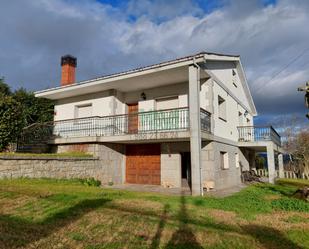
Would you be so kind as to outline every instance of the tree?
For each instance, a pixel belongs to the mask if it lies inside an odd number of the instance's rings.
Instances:
[[[52,101],[47,99],[40,98],[36,98],[32,92],[27,92],[25,89],[21,88],[13,93],[13,98],[23,105],[26,118],[26,126],[27,126],[34,123],[39,123],[51,121],[53,120],[54,110],[54,105]]]
[[[0,146],[0,151],[5,149],[10,143],[14,143],[17,139],[21,132],[23,128],[34,123],[41,123],[51,121],[53,120],[54,106],[52,101],[47,99],[36,98],[32,92],[29,92],[22,88],[12,93],[9,86],[4,82],[3,78],[0,78]]]
[[[298,134],[295,140],[295,149],[293,153],[294,158],[296,159],[298,163],[299,173],[305,172],[303,173],[309,174],[309,130],[304,130]]]
[[[11,91],[9,86],[8,85],[4,83],[4,78],[0,78],[0,95],[4,96],[8,96],[11,95]]]
[[[22,105],[11,96],[4,96],[0,98],[0,151],[6,149],[9,143],[16,142],[18,136],[25,125],[26,121]]]

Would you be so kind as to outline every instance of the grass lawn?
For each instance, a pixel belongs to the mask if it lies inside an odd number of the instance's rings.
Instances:
[[[36,179],[0,180],[0,248],[85,248],[89,249],[110,248],[221,248],[276,248],[280,249],[289,248],[293,249],[304,248],[309,248],[309,203],[290,197],[297,187],[290,184],[286,185],[282,180],[279,185],[258,184],[253,185],[234,195],[226,198],[169,196],[150,193],[138,193],[82,186],[78,181]]]

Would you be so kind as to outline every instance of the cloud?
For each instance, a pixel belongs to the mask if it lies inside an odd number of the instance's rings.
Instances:
[[[78,57],[77,79],[82,80],[110,73],[150,64],[201,51],[240,54],[258,111],[265,116],[298,113],[305,113],[303,94],[296,91],[297,87],[309,79],[309,52],[298,59],[285,70],[272,79],[275,74],[308,47],[309,33],[306,28],[309,21],[309,1],[303,0],[287,1],[257,1],[227,0],[221,1],[220,7],[206,8],[203,1],[168,1],[132,0],[125,4],[113,5],[92,0],[77,1],[65,0],[34,0],[22,1],[12,0],[2,2],[0,12],[2,19],[0,26],[1,37],[0,42],[0,75],[5,77],[7,82],[14,88],[24,87],[28,89],[35,90],[59,85],[60,77],[60,55],[70,53]]]

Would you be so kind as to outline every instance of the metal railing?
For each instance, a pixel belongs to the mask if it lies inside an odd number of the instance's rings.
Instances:
[[[23,131],[18,140],[18,150],[23,151],[27,151],[35,147],[41,148],[43,144],[47,144],[51,139],[60,138],[82,137],[95,136],[112,136],[132,134],[141,134],[145,133],[185,131],[189,130],[190,126],[189,117],[189,108],[175,108],[177,109],[172,109],[156,111],[142,112],[138,113],[108,116],[98,116],[49,122],[45,123],[37,123],[23,129]],[[203,109],[201,109],[200,116],[201,127],[202,131],[210,133],[210,113]]]
[[[100,117],[91,117],[67,120],[57,121],[54,122],[54,127],[53,134],[57,137],[74,137],[97,136],[110,136],[143,133],[157,132],[180,131],[189,130],[189,113],[188,108],[176,108],[178,109],[173,109],[157,111],[142,112],[134,114],[127,114],[110,116]]]
[[[280,136],[275,130],[272,126],[259,126],[261,127],[255,126],[240,126],[239,128],[238,126],[239,141],[244,142],[268,141],[272,141],[278,145],[281,145],[281,138]]]

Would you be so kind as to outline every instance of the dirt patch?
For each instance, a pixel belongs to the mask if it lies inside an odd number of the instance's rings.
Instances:
[[[309,215],[308,213],[290,212],[276,212],[269,214],[257,215],[254,224],[262,225],[272,227],[281,230],[302,229],[308,229],[309,231],[309,222],[308,224]],[[287,221],[289,217],[293,217],[291,216],[297,216],[303,218],[303,221],[299,222],[291,223]]]
[[[215,209],[212,209],[208,211],[209,215],[214,218],[217,222],[229,224],[233,225],[237,224],[236,214],[235,213],[231,211],[227,211]]]

